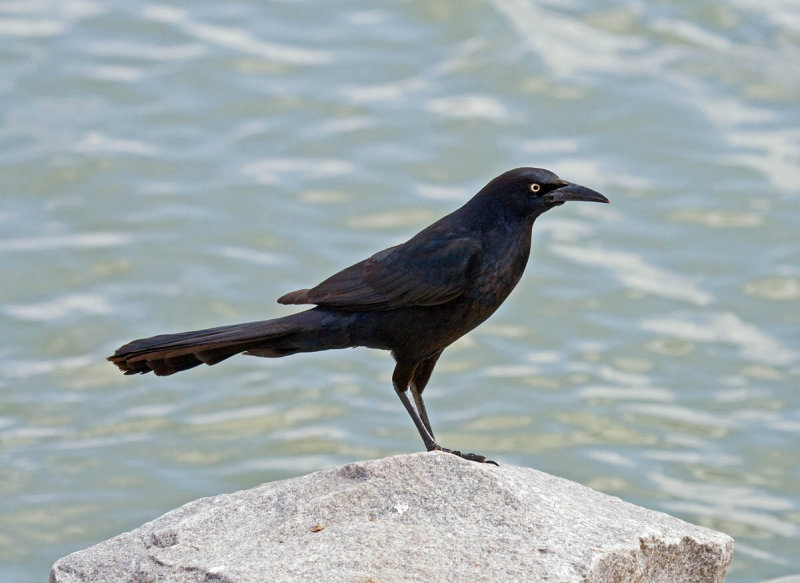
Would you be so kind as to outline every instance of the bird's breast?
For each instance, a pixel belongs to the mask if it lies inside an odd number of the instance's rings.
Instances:
[[[513,233],[506,238],[504,245],[495,245],[483,254],[480,268],[474,280],[470,295],[476,300],[489,304],[493,304],[495,309],[504,301],[519,282],[524,272],[530,253],[530,229],[520,233]]]

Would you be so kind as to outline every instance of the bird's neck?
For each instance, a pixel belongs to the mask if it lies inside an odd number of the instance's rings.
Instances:
[[[504,244],[499,247],[499,257],[496,259],[512,263],[511,264],[513,271],[521,275],[527,263],[530,254],[532,235],[532,227],[534,219],[517,222],[501,223],[498,234],[490,233],[490,236],[503,237]]]
[[[452,214],[459,215],[458,222],[477,232],[488,232],[503,228],[516,231],[525,227],[529,233],[535,217],[521,217],[513,212],[507,205],[499,204],[495,197],[487,195],[482,191]]]
[[[483,240],[492,243],[484,245],[484,252],[482,258],[482,275],[477,279],[475,288],[476,296],[482,302],[492,306],[492,312],[505,300],[521,279],[529,258],[531,247],[531,229],[533,220],[520,224],[512,224],[504,222],[495,223],[492,228],[483,232]]]

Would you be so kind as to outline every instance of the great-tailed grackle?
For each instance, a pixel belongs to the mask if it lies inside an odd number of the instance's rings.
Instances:
[[[396,362],[392,378],[394,389],[416,425],[427,450],[447,451],[473,461],[486,462],[485,456],[442,448],[435,440],[422,397],[438,358],[446,347],[487,319],[503,302],[521,278],[530,253],[532,224],[539,215],[567,201],[609,202],[602,194],[563,180],[547,169],[517,168],[495,178],[462,207],[426,228],[404,243],[382,251],[331,276],[315,287],[291,292],[278,299],[281,304],[316,304],[315,308],[280,318],[135,340],[119,348],[109,359],[127,374],[153,372],[157,375],[168,375],[203,364],[213,365],[241,352],[255,356],[280,357],[296,353],[361,346],[390,350]],[[415,404],[408,399],[409,388]]]

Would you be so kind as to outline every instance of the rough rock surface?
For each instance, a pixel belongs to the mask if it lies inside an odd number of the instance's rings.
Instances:
[[[733,541],[729,536],[633,505],[572,482],[531,469],[506,465],[498,467],[468,462],[449,454],[435,452],[405,455],[353,464],[247,490],[193,501],[133,530],[56,561],[51,572],[50,582],[198,582],[243,583],[291,581],[360,582],[456,581],[639,582],[721,582],[733,552]]]

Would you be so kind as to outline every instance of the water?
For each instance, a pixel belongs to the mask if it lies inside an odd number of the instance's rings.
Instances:
[[[267,360],[242,357],[168,378],[123,377],[103,358],[131,338],[287,314],[274,299],[400,241],[461,204],[491,177],[517,165],[540,165],[610,196],[610,206],[573,203],[548,213],[536,224],[530,268],[512,297],[489,322],[445,352],[426,395],[433,423],[443,443],[488,454],[501,462],[532,466],[731,534],[738,543],[727,581],[737,583],[800,572],[800,248],[797,237],[800,206],[800,11],[796,2],[621,2],[496,0],[423,2],[275,1],[139,3],[83,0],[0,0],[0,308],[0,579],[41,582],[54,559],[138,525],[188,500],[353,461],[419,450],[421,441],[390,387],[391,359],[386,353],[357,350]]]

